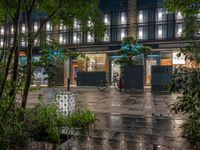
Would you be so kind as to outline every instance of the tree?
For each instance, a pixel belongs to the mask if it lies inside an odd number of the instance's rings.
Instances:
[[[177,102],[171,105],[171,109],[176,113],[182,113],[187,115],[188,117],[187,121],[183,124],[182,129],[183,127],[183,133],[188,140],[192,143],[196,149],[200,149],[200,110],[200,70],[199,66],[200,60],[200,42],[199,38],[200,24],[200,18],[198,18],[198,13],[200,13],[200,5],[199,0],[180,0],[182,1],[176,0],[165,0],[165,6],[169,11],[174,13],[178,11],[182,13],[185,17],[184,22],[184,26],[185,28],[183,33],[184,37],[183,39],[187,42],[187,46],[180,49],[180,53],[178,55],[184,54],[187,60],[190,60],[193,64],[192,68],[180,67],[174,70],[173,80],[169,87],[169,91],[177,93],[177,92],[182,95],[177,97]]]
[[[121,46],[121,50],[119,52],[118,50],[118,54],[122,57],[117,60],[116,59],[116,63],[117,63],[124,66],[128,65],[137,64],[137,62],[135,58],[136,56],[141,54],[143,53],[151,50],[151,48],[146,46],[141,46],[143,45],[139,44],[135,38],[130,36],[131,37],[125,37],[123,40],[123,42]]]
[[[27,66],[27,73],[25,86],[24,93],[22,99],[22,107],[25,108],[26,106],[29,88],[30,88],[32,69],[32,51],[34,43],[34,40],[40,33],[45,24],[49,21],[53,21],[53,22],[58,24],[62,21],[63,23],[67,25],[72,26],[74,19],[80,20],[81,21],[83,26],[83,30],[90,30],[91,32],[95,32],[99,37],[103,35],[103,28],[101,13],[98,8],[98,6],[99,0],[93,0],[89,1],[81,0],[76,1],[70,0],[37,0],[39,1],[33,0],[23,0],[24,4],[24,8],[26,15],[27,24],[28,30],[28,45]],[[35,33],[32,32],[33,27],[32,22],[32,18],[34,10],[37,14],[37,12],[44,13],[45,17],[41,18],[41,23],[39,28],[37,32]],[[92,25],[88,28],[88,22],[90,21]]]

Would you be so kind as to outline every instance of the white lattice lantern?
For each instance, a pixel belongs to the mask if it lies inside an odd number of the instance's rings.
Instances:
[[[71,113],[74,113],[75,111],[75,93],[71,92],[60,92],[56,93],[56,102],[58,107],[63,115],[65,115],[65,116]]]

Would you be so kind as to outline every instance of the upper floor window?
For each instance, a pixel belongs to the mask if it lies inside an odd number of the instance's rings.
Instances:
[[[75,18],[73,28],[75,29],[79,29],[80,27],[80,21],[79,21],[76,19]]]
[[[34,22],[34,32],[37,32],[39,27],[39,23],[38,22]]]
[[[181,37],[183,32],[183,25],[181,24],[177,24],[176,27],[176,37]]]
[[[66,24],[65,26],[62,22],[59,27],[60,32],[61,31],[65,31],[66,29]]]
[[[143,23],[144,21],[143,10],[139,10],[138,15],[138,21],[139,23]]]
[[[138,30],[138,39],[140,40],[144,39],[143,32],[143,27],[139,27]]]
[[[0,35],[4,35],[4,27],[2,25],[0,28]]]
[[[47,35],[46,36],[46,41],[49,42],[51,41],[51,35],[49,34]]]
[[[162,37],[163,39],[163,26],[158,26],[157,29],[157,38],[161,39]]]
[[[82,33],[80,32],[74,32],[73,35],[73,43],[76,44],[80,44],[81,42],[82,37]]]
[[[11,26],[11,29],[10,30],[12,35],[14,32],[14,28],[12,24]]]
[[[105,42],[109,42],[110,40],[110,30],[106,30],[104,34],[103,42],[104,41]]]
[[[93,43],[94,41],[94,34],[90,32],[88,32],[87,35],[87,42],[89,43]]]
[[[51,22],[47,22],[46,25],[46,31],[52,31],[53,29],[52,23]]]
[[[39,38],[35,38],[34,43],[35,46],[38,46],[39,44]]]
[[[2,48],[4,44],[4,39],[2,39],[4,38],[0,39],[0,47]]]
[[[89,28],[90,27],[93,27],[94,25],[90,19],[87,24]]]
[[[21,33],[25,33],[26,32],[26,28],[25,24],[22,24],[21,27]]]
[[[160,8],[157,10],[157,21],[162,21],[163,19],[163,10],[164,9]]]
[[[120,40],[121,40],[125,39],[123,38],[127,36],[126,29],[121,29],[120,36]]]
[[[182,16],[181,12],[178,12],[174,15],[176,16],[176,20],[182,20],[183,18],[183,14]]]
[[[105,14],[104,17],[104,21],[105,25],[110,25],[110,15],[109,14]]]
[[[127,22],[127,17],[125,12],[121,12],[120,15],[120,24],[126,24]]]
[[[60,34],[59,37],[59,43],[62,44],[66,44],[66,35],[64,34]]]
[[[26,46],[26,41],[25,37],[22,37],[21,40],[21,46]]]

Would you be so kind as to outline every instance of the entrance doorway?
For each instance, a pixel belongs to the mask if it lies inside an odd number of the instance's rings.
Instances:
[[[145,62],[146,66],[146,84],[147,86],[151,85],[151,69],[153,65],[157,65],[157,60],[152,58],[148,58],[147,60],[146,58],[146,64]]]

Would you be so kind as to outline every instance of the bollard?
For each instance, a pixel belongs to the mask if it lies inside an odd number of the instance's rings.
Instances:
[[[70,78],[68,78],[67,83],[67,89],[69,92],[70,88]]]

